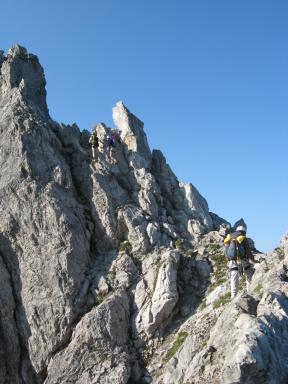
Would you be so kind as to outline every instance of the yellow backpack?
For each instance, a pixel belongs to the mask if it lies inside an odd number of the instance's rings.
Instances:
[[[236,233],[232,233],[234,234],[230,234],[224,239],[225,251],[225,255],[228,260],[237,260],[238,258],[242,259],[245,258],[246,253],[244,244],[245,240],[245,236],[243,235],[239,235]]]

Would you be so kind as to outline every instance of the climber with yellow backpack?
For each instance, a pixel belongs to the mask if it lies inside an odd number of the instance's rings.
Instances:
[[[230,274],[231,286],[231,298],[235,297],[238,291],[239,279],[239,275],[245,274],[246,280],[246,292],[248,293],[249,288],[249,284],[251,280],[254,271],[251,262],[254,262],[254,257],[251,251],[249,243],[246,237],[246,228],[241,225],[237,227],[235,232],[231,234],[228,234],[224,240],[225,251],[225,255],[227,260],[227,266],[229,270]]]

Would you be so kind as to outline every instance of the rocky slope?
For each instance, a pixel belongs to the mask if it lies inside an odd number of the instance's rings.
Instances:
[[[59,124],[50,118],[46,102],[45,78],[37,57],[17,45],[5,55],[0,50],[0,273],[2,285],[0,296],[0,383],[79,383],[267,383],[286,383],[288,378],[287,355],[287,239],[283,241],[283,246],[266,257],[260,255],[249,295],[240,294],[230,303],[228,299],[228,278],[223,261],[222,243],[229,224],[209,211],[207,203],[193,185],[179,182],[159,150],[150,151],[142,122],[119,101],[113,109],[113,120],[121,138],[110,158],[104,148],[96,161],[92,161],[88,143],[89,133],[74,126]],[[101,145],[112,129],[100,123],[96,128]]]

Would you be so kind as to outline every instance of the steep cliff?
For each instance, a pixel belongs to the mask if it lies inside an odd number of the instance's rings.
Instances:
[[[229,224],[209,211],[207,202],[193,185],[179,182],[160,151],[149,148],[142,122],[120,102],[112,109],[113,119],[120,138],[111,154],[105,147],[105,140],[112,130],[103,124],[97,125],[96,130],[101,144],[97,160],[91,160],[88,132],[77,127],[61,125],[51,119],[47,108],[44,72],[36,57],[17,45],[5,55],[0,50],[0,273],[2,284],[0,298],[0,383],[126,383],[157,382],[161,383],[200,382],[250,382],[251,372],[264,383],[267,377],[278,377],[278,383],[287,381],[287,366],[276,358],[287,359],[286,346],[277,346],[277,338],[287,338],[286,273],[287,257],[276,251],[257,266],[253,286],[256,293],[216,308],[214,303],[226,295],[228,288],[227,277],[220,266],[223,239]],[[167,356],[167,352],[174,344],[174,334],[178,329],[182,337],[176,349]],[[230,353],[228,349],[236,344],[243,347]],[[223,275],[219,282],[217,268]],[[228,329],[224,338],[223,327]]]

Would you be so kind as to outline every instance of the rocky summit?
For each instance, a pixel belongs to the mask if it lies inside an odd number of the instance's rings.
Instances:
[[[247,294],[241,277],[239,294],[230,300],[229,277],[223,252],[223,240],[231,225],[209,210],[207,202],[193,185],[179,182],[159,150],[150,150],[142,121],[131,113],[121,101],[112,110],[115,127],[111,128],[100,122],[95,128],[99,142],[97,158],[93,160],[89,141],[90,133],[73,125],[60,124],[52,120],[47,107],[44,72],[36,56],[29,53],[17,44],[5,54],[0,50],[0,266],[0,384],[13,384],[111,384],[140,383],[175,384],[288,383],[288,235],[284,236],[279,247],[269,254],[255,253],[255,271]],[[106,137],[117,132],[118,138],[113,148],[107,148]]]

